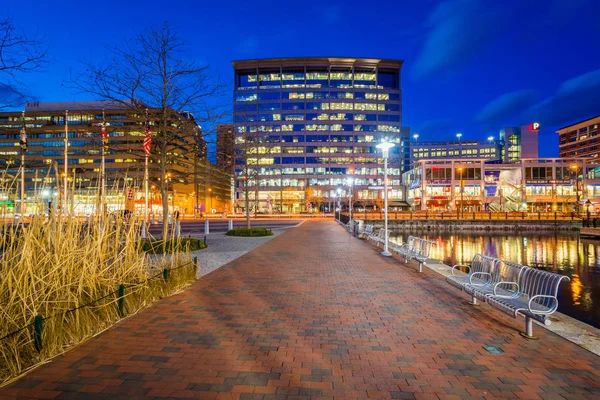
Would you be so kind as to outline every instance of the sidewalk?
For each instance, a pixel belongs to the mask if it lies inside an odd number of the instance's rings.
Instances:
[[[34,371],[10,387],[0,389],[0,398],[121,399],[140,398],[269,399],[349,398],[446,399],[474,398],[573,399],[600,399],[600,358],[544,329],[537,328],[538,341],[527,340],[518,335],[523,323],[498,313],[485,313],[465,304],[465,299],[436,273],[426,269],[421,274],[389,258],[382,258],[370,244],[357,240],[332,221],[308,221],[209,274],[182,293],[166,298],[108,331]],[[483,346],[497,346],[504,354],[491,354]]]

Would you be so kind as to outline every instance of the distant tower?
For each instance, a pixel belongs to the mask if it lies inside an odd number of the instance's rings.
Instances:
[[[230,174],[234,175],[234,139],[233,124],[219,124],[217,128],[217,167]]]

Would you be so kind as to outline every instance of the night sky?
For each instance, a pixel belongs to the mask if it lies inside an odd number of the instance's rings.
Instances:
[[[68,88],[69,74],[83,72],[82,62],[100,61],[107,55],[106,46],[114,46],[152,24],[161,24],[166,20],[188,41],[190,51],[187,57],[209,64],[227,83],[232,84],[231,60],[277,57],[313,56],[343,56],[403,59],[403,125],[420,134],[420,140],[454,139],[457,132],[463,133],[463,139],[480,138],[496,135],[501,127],[540,122],[540,156],[558,156],[558,142],[555,130],[561,126],[600,114],[600,0],[480,0],[340,1],[332,2],[288,1],[279,3],[267,1],[118,1],[86,2],[69,0],[56,2],[26,1],[4,3],[1,17],[8,16],[25,32],[44,34],[53,62],[45,72],[23,77],[37,101],[89,100],[89,95],[82,95]]]

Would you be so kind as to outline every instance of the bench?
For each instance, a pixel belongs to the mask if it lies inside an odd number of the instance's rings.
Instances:
[[[372,226],[374,225],[365,225],[365,227],[362,233],[363,237],[367,238],[373,234],[374,227]]]
[[[376,232],[378,233],[371,232],[371,234],[367,236],[367,240],[372,242],[375,243],[376,243],[383,234],[383,229],[380,229]]]
[[[548,326],[552,323],[547,317],[554,313],[558,308],[558,301],[557,296],[560,283],[564,280],[569,281],[570,279],[566,276],[533,268],[523,267],[524,270],[521,275],[520,283],[514,290],[514,296],[505,296],[500,293],[495,292],[487,296],[487,300],[488,304],[517,319],[519,313],[525,316],[526,326],[526,332],[521,334],[528,338],[534,338],[533,333],[533,319]]]
[[[547,317],[556,311],[558,307],[557,295],[560,282],[564,279],[569,280],[568,277],[487,256],[476,254],[469,265],[455,265],[452,269],[452,274],[446,277],[447,282],[458,288],[463,290],[472,296],[471,304],[478,305],[478,300],[487,301],[489,305],[515,318],[520,314],[525,315],[526,325],[526,332],[521,334],[528,338],[533,338],[533,319],[550,326],[550,321]],[[457,274],[459,267],[468,267],[468,273]]]
[[[467,285],[473,284],[478,285],[482,285],[487,283],[493,267],[500,260],[480,254],[475,254],[470,264],[459,264],[452,266],[451,275],[446,276],[446,281],[450,284],[461,290]],[[467,267],[469,272],[458,274],[460,267]],[[477,299],[473,298],[472,304],[477,304]]]
[[[379,247],[380,244],[384,244],[385,242],[385,229],[381,228],[378,233],[378,235],[374,236],[373,237],[372,241]],[[389,239],[390,231],[390,230],[388,230],[388,237]]]
[[[414,260],[419,261],[419,267],[418,271],[422,273],[422,267],[426,262],[430,255],[431,249],[435,242],[420,238],[409,236],[406,245],[403,245],[393,250],[406,259],[404,260],[407,265],[409,261]]]

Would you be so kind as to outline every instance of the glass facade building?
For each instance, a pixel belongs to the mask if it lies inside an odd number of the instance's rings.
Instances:
[[[318,197],[324,204],[330,202],[340,193],[347,202],[350,191],[347,178],[352,178],[354,200],[360,203],[383,196],[382,191],[374,187],[383,185],[383,159],[375,145],[386,140],[396,144],[391,150],[388,170],[392,201],[403,201],[400,185],[401,173],[409,167],[409,135],[402,133],[401,61],[357,58],[282,58],[275,59],[234,61],[234,108],[236,198],[239,206],[244,206],[244,193],[247,189],[252,200],[251,207],[264,212],[298,212],[319,206],[308,198]]]

